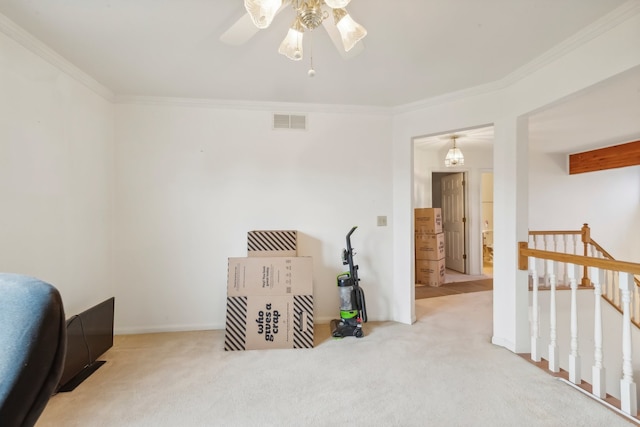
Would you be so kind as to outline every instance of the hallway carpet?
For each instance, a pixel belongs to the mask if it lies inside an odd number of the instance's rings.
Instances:
[[[467,293],[491,290],[493,289],[493,281],[492,277],[487,279],[483,279],[460,282],[446,283],[438,287],[420,285],[416,285],[415,290],[415,300],[420,299]]]

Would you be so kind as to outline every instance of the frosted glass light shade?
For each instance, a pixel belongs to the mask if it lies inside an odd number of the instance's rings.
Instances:
[[[464,165],[464,157],[461,151],[455,146],[449,150],[446,156],[445,161],[445,166],[448,167],[456,166],[460,166]]]
[[[282,5],[283,0],[245,0],[244,3],[247,11],[256,27],[262,29],[266,28],[270,25],[279,9]]]
[[[301,60],[303,56],[303,30],[298,19],[297,18],[292,27],[288,30],[288,34],[279,46],[278,52],[286,56],[290,59],[296,61]]]
[[[350,2],[352,0],[325,0],[326,5],[333,9],[346,7]]]
[[[333,9],[334,21],[340,33],[345,51],[347,52],[351,50],[355,45],[358,42],[367,35],[366,29],[362,26],[354,21],[345,9]]]

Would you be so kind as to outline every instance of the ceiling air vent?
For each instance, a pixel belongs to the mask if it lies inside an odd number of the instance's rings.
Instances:
[[[291,129],[306,130],[306,116],[302,115],[275,114],[274,113],[273,120],[273,129]]]

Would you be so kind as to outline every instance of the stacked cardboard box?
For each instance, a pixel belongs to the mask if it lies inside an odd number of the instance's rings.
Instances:
[[[248,232],[247,241],[247,253],[249,257],[297,257],[297,231],[293,230],[258,230]]]
[[[445,246],[444,235],[442,227],[441,208],[419,208],[415,210],[414,218],[415,236],[415,268],[416,284],[423,284],[431,286],[439,286],[444,283],[445,275]]]
[[[249,231],[248,236],[248,256],[243,258],[229,258],[228,265],[226,328],[225,333],[225,350],[312,348],[314,340],[313,325],[313,302],[312,259],[308,257],[297,257],[297,232],[288,230]]]

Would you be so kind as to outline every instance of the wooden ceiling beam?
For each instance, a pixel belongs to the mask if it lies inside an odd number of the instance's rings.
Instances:
[[[631,166],[640,165],[640,140],[632,142],[589,151],[569,155],[569,175],[624,167]]]

